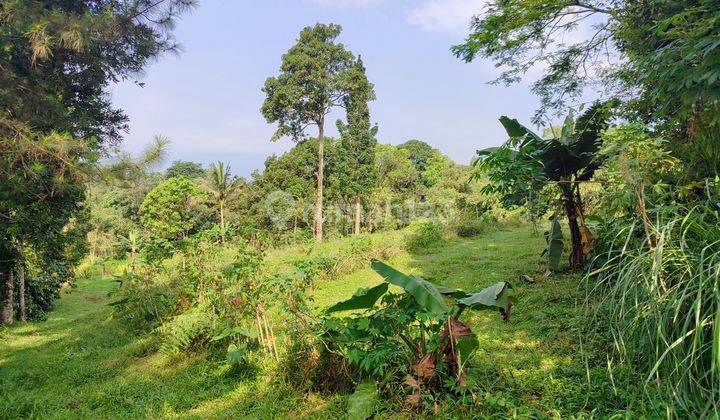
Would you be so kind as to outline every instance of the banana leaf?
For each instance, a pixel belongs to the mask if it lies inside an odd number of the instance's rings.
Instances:
[[[512,119],[506,116],[502,116],[499,120],[510,137],[515,140],[510,142],[512,146],[516,146],[521,139],[520,145],[527,143],[540,142],[543,141],[542,137],[532,131],[523,125],[519,123],[517,119]]]
[[[548,263],[548,269],[556,271],[559,269],[561,257],[564,250],[564,241],[561,227],[556,217],[551,218],[551,226],[550,230],[546,232],[547,247],[546,248],[541,255],[547,255]]]
[[[423,280],[433,285],[437,289],[439,293],[445,296],[450,296],[457,299],[462,298],[469,296],[469,294],[461,289],[457,289],[440,285],[436,283],[425,280],[417,276],[410,276],[413,277],[418,277],[418,279]]]
[[[508,283],[504,282],[498,282],[478,292],[456,301],[459,305],[468,307],[472,309],[478,309],[497,308],[506,309],[510,300],[510,294],[509,290],[513,287]]]
[[[327,309],[326,312],[328,313],[352,310],[369,309],[373,307],[379,298],[387,292],[389,287],[389,283],[382,283],[374,287],[368,289],[364,288],[359,289],[351,298],[340,302]]]
[[[430,313],[439,314],[447,313],[449,310],[444,301],[442,294],[435,285],[417,276],[409,276],[377,260],[373,260],[371,266],[375,271],[383,277],[386,282],[401,287],[414,298],[417,304],[422,308]]]

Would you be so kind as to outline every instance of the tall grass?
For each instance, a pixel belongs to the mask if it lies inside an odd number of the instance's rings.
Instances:
[[[691,208],[663,208],[657,212],[652,234],[654,240],[649,243],[641,226],[630,224],[615,230],[614,237],[605,252],[598,257],[604,261],[600,267],[590,272],[586,278],[593,286],[592,300],[599,301],[596,315],[608,323],[613,348],[612,353],[620,364],[630,368],[640,376],[646,392],[665,396],[667,412],[678,416],[716,416],[720,407],[720,220],[717,203],[708,202]]]

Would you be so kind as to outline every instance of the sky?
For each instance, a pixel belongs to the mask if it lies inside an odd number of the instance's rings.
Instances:
[[[276,126],[266,122],[260,112],[264,96],[261,89],[267,77],[277,75],[282,55],[293,45],[301,29],[319,22],[339,24],[344,28],[338,40],[364,61],[370,81],[374,83],[377,99],[370,104],[371,119],[379,125],[378,142],[399,144],[410,139],[420,139],[437,148],[459,163],[468,163],[478,149],[499,145],[507,138],[497,118],[506,115],[528,122],[539,102],[530,92],[526,82],[508,87],[487,84],[500,73],[490,62],[480,59],[468,64],[453,56],[449,47],[463,41],[471,16],[482,11],[484,0],[200,0],[198,8],[181,18],[174,33],[184,50],[178,55],[166,55],[147,67],[145,74],[136,78],[144,87],[131,80],[114,85],[111,92],[113,103],[129,116],[130,129],[122,148],[137,154],[157,135],[167,136],[171,142],[165,167],[175,160],[192,160],[206,165],[219,160],[229,163],[234,174],[248,176],[254,169],[261,169],[267,156],[289,150],[294,145],[288,137],[271,143]],[[337,135],[334,121],[343,115],[336,111],[325,128],[329,135]]]

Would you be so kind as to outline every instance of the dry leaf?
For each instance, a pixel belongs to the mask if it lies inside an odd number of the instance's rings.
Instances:
[[[456,341],[460,338],[474,335],[469,326],[455,319],[451,319],[445,325],[444,329],[441,332],[441,339],[444,340],[450,335],[451,335],[453,340]],[[453,334],[448,334],[448,333],[448,329],[449,327],[452,333]]]
[[[420,403],[420,399],[421,395],[419,389],[411,394],[405,397],[405,403],[408,407],[413,408],[418,407]]]
[[[512,301],[508,300],[506,308],[501,308],[500,311],[503,317],[505,323],[508,323],[510,319],[510,315],[511,309],[513,305]]]
[[[408,374],[405,384],[412,387],[413,388],[419,389],[420,387],[420,385],[416,378]]]
[[[430,379],[434,376],[436,363],[432,355],[433,354],[427,354],[417,363],[411,366],[421,381],[426,381]]]

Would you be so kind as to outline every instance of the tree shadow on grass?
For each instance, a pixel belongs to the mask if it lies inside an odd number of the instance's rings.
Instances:
[[[612,392],[612,385],[606,369],[604,354],[583,336],[587,317],[578,303],[578,275],[564,275],[544,276],[545,264],[540,255],[544,245],[542,237],[535,235],[528,228],[493,231],[473,238],[459,238],[448,240],[439,247],[433,247],[429,253],[411,253],[408,260],[403,262],[413,273],[432,279],[437,283],[470,291],[477,291],[499,281],[509,282],[513,287],[515,302],[509,323],[503,323],[502,316],[494,311],[467,312],[463,316],[479,339],[481,347],[469,364],[478,386],[479,404],[490,413],[508,413],[515,408],[527,414],[557,412],[567,415],[596,409],[601,413],[623,409],[627,404]],[[524,274],[536,279],[534,285],[521,278]]]
[[[57,309],[46,322],[19,325],[9,329],[6,340],[0,347],[0,418],[31,417],[75,418],[80,417],[155,417],[187,413],[199,407],[210,407],[236,393],[235,405],[248,408],[258,407],[272,410],[273,401],[288,397],[278,394],[278,388],[258,381],[260,370],[256,367],[241,369],[229,367],[222,358],[210,353],[184,355],[178,358],[168,358],[155,354],[137,357],[138,337],[110,315],[112,310],[107,304],[107,298],[87,300],[82,296],[90,291],[93,296],[104,296],[85,283],[81,289],[63,297]],[[242,389],[247,389],[246,393],[237,393]]]

